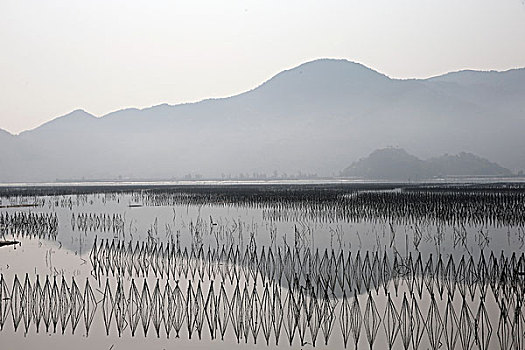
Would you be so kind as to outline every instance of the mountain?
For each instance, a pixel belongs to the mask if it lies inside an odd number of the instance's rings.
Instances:
[[[0,173],[0,181],[53,181],[58,178],[169,178],[198,173],[208,177],[244,173],[316,173],[322,176],[336,174],[343,166],[376,149],[392,145],[404,148],[420,157],[427,158],[437,154],[465,151],[484,155],[513,170],[525,169],[525,139],[521,136],[525,126],[525,101],[522,97],[525,84],[525,68],[502,72],[458,72],[423,80],[404,80],[392,79],[363,65],[343,60],[322,59],[306,63],[278,74],[254,89],[235,96],[179,105],[160,105],[142,109],[123,109],[100,117],[78,110],[7,140],[0,136],[0,149],[5,149],[5,143],[10,143],[11,157],[1,160],[5,166]]]
[[[432,158],[426,161],[427,167],[433,176],[509,176],[513,173],[508,169],[503,167],[498,164],[470,153],[462,152],[456,155],[444,155],[440,157]]]
[[[96,117],[80,109],[78,109],[66,115],[54,119],[41,125],[38,128],[20,133],[20,137],[23,138],[28,137],[28,135],[45,136],[43,135],[50,136],[50,134],[58,134],[70,132],[74,130],[80,130],[84,131],[96,122]]]
[[[425,161],[407,153],[404,149],[396,148],[386,148],[373,151],[368,157],[355,162],[341,172],[341,176],[352,177],[356,177],[368,179],[398,180],[402,181],[428,179],[435,177],[458,176],[508,176],[513,175],[511,171],[485,159],[470,153],[462,152],[456,155],[445,155],[438,157],[431,158]]]
[[[13,135],[6,131],[7,130],[0,129],[0,138],[3,138],[12,137]]]
[[[407,153],[404,149],[396,148],[386,148],[373,151],[368,157],[361,159],[342,171],[342,176],[358,177],[368,179],[388,179],[395,180],[422,179],[431,177],[431,173],[428,170],[425,162],[414,156]]]

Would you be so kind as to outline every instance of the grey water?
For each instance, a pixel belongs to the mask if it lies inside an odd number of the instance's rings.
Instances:
[[[393,213],[381,217],[337,215],[338,204],[320,202],[302,203],[273,200],[291,195],[284,190],[271,200],[230,197],[212,197],[207,201],[191,192],[135,189],[127,191],[93,191],[81,194],[16,194],[2,197],[0,204],[2,220],[1,239],[16,240],[19,244],[0,248],[0,264],[2,301],[0,311],[2,348],[127,348],[241,348],[260,347],[325,348],[363,347],[376,348],[523,348],[525,323],[521,304],[524,292],[523,257],[525,232],[522,220],[499,215],[493,220],[485,218],[496,212],[520,213],[525,205],[517,195],[512,208],[489,204],[484,212],[472,212],[471,217],[456,221],[434,220],[431,212],[405,218]],[[406,191],[395,186],[387,189],[382,188],[341,192],[338,198],[351,197],[370,191],[381,195]],[[444,202],[443,207],[473,208],[471,204],[458,197],[457,202]],[[501,189],[475,190],[483,195],[504,196],[509,192]],[[45,280],[58,283],[56,296],[45,292]],[[137,290],[138,301],[133,300],[133,285]],[[176,338],[174,326],[180,326],[180,335]],[[363,207],[375,207],[375,203],[364,203]],[[176,295],[183,296],[178,305]]]

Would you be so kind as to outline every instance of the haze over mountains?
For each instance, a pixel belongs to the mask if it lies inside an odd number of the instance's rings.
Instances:
[[[446,154],[438,157],[434,157],[427,160],[422,160],[408,153],[404,150],[399,148],[386,148],[384,149],[376,150],[367,157],[355,162],[341,172],[341,176],[381,180],[398,180],[402,181],[413,180],[424,180],[434,178],[452,177],[473,176],[489,176],[493,177],[510,176],[512,175],[511,171],[485,159],[477,156],[471,153],[462,152],[456,155],[452,155]]]
[[[376,149],[391,146],[401,147],[423,159],[446,153],[470,152],[488,159],[514,171],[525,169],[525,68],[502,72],[485,72],[465,71],[422,80],[402,80],[392,79],[362,65],[343,60],[324,59],[313,61],[280,73],[255,89],[236,96],[173,106],[161,105],[143,109],[124,109],[98,118],[80,109],[16,136],[0,130],[0,181],[53,181],[57,179],[80,179],[141,178],[160,179],[179,178],[189,173],[218,178],[241,173],[316,173],[322,176],[337,174],[349,164]]]

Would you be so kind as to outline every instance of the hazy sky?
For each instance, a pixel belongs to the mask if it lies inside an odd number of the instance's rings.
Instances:
[[[146,107],[162,103],[176,104],[211,97],[229,96],[253,88],[280,71],[317,58],[325,57],[344,58],[362,63],[392,77],[426,77],[461,69],[502,70],[525,66],[525,6],[523,0],[279,0],[223,1],[211,0],[166,1],[56,0],[0,0],[0,127],[14,133],[33,128],[50,119],[80,108],[98,116],[126,107]]]

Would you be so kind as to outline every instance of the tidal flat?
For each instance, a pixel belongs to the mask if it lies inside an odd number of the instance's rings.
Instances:
[[[2,348],[117,349],[211,348],[215,349],[270,348],[471,349],[525,349],[525,316],[522,304],[525,296],[525,184],[515,183],[435,183],[423,184],[369,183],[335,184],[287,184],[169,185],[9,186],[0,188],[0,241],[15,243],[0,247],[0,344]]]

